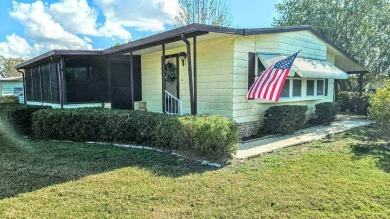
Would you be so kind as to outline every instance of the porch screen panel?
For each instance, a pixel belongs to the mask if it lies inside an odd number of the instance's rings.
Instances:
[[[26,69],[25,74],[26,80],[25,78],[26,82],[25,81],[26,85],[26,95],[27,101],[31,101],[33,98],[33,91],[32,82],[33,84],[32,79],[33,81],[32,76],[32,69],[30,68],[28,69]]]
[[[66,60],[66,69],[65,73],[67,90],[67,98],[69,103],[77,103],[100,102],[107,102],[109,98],[108,97],[108,90],[106,69],[105,62],[98,58],[88,58],[88,59],[77,57],[73,57]]]
[[[41,79],[42,97],[42,101],[45,102],[49,102],[51,101],[50,92],[50,69],[49,64],[45,64],[41,66]]]
[[[54,103],[58,103],[60,102],[59,93],[59,75],[57,70],[57,66],[55,62],[51,62],[50,65],[51,65],[50,70],[50,78],[51,92],[50,94],[51,98],[51,102]]]
[[[32,79],[33,94],[32,101],[35,101],[40,102],[41,100],[41,88],[40,81],[41,79],[39,71],[39,66],[32,68]]]
[[[141,101],[142,99],[142,85],[141,62],[141,57],[139,56],[135,56],[134,58],[133,56],[133,61],[134,79],[133,77],[134,83],[134,101]]]

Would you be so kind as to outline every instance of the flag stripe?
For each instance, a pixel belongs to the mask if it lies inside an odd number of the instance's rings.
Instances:
[[[285,76],[284,76],[282,81],[281,84],[280,88],[276,96],[276,97],[275,101],[278,102],[280,98],[281,93],[283,89],[283,86],[285,82],[290,71],[290,70],[289,68],[286,72]]]
[[[260,76],[251,87],[246,95],[247,99],[252,98],[264,99],[278,102],[282,91],[283,90],[283,86],[290,71],[292,65],[296,57],[299,52],[297,52],[282,60],[268,67]]]

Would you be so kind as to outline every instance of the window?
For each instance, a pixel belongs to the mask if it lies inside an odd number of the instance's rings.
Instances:
[[[287,78],[281,92],[281,98],[292,98],[309,97],[322,96],[326,96],[326,88],[327,84],[324,79],[311,79],[299,78],[295,76],[294,78]],[[306,92],[305,90],[304,88],[306,88]]]
[[[307,94],[305,95],[310,96],[314,96],[314,92],[315,86],[314,88],[315,84],[314,86],[315,82],[315,80],[307,80]]]
[[[282,90],[280,98],[281,97],[289,97],[290,84],[290,80],[288,79],[286,79],[285,83]]]
[[[302,80],[296,79],[294,79],[293,82],[293,97],[301,97],[302,95]]]
[[[23,88],[21,87],[14,87],[14,95],[17,96],[23,96]]]
[[[317,96],[323,96],[325,93],[325,84],[324,80],[317,80]]]

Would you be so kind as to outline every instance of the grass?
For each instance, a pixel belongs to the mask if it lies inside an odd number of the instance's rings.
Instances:
[[[117,148],[112,146],[34,141],[19,138],[0,129],[0,218],[187,218],[251,218],[266,217],[289,218],[390,218],[390,152],[383,149],[384,141],[374,128],[362,128],[341,135],[254,158],[243,163],[236,163],[218,170],[205,167],[197,163],[169,155],[151,151]]]

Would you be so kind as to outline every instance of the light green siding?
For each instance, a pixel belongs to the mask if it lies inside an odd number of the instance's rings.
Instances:
[[[321,102],[333,102],[333,91],[334,79],[328,80],[328,96],[324,97],[304,97],[296,99],[281,100],[277,103],[259,100],[247,100],[245,96],[248,90],[248,52],[273,52],[287,54],[291,54],[302,49],[300,56],[316,59],[327,60],[332,60],[331,53],[327,58],[327,45],[308,31],[295,32],[275,34],[270,34],[254,36],[240,36],[234,37],[234,72],[233,93],[233,119],[237,122],[242,123],[247,122],[260,121],[263,119],[265,110],[274,105],[308,105],[309,109],[309,115],[314,112],[314,105]],[[302,93],[306,95],[306,79],[304,79],[302,84],[303,88]]]
[[[233,37],[224,37],[208,41],[201,41],[197,43],[197,63],[198,69],[197,73],[198,97],[198,114],[215,114],[227,117],[232,118],[233,114],[233,104],[232,100],[233,88],[233,41]],[[162,112],[162,90],[161,67],[161,59],[162,51],[141,55],[142,75],[142,87],[143,101],[147,101],[147,107],[149,111],[158,112]],[[185,114],[190,113],[189,91],[188,72],[187,60],[184,66],[180,63],[180,94],[179,99],[183,101],[183,110]],[[181,52],[186,52],[185,43],[182,47],[166,50],[166,55],[175,54]]]
[[[1,89],[1,93],[0,96],[7,95],[16,95],[15,92],[15,88],[22,88],[23,90],[23,83],[18,81],[1,81],[0,84]],[[17,96],[19,97],[19,101],[20,103],[24,103],[24,97],[22,94],[21,96]],[[23,95],[23,91],[22,89],[22,93]]]
[[[321,102],[329,102],[333,101],[333,86],[334,82],[331,78],[328,83],[328,97],[303,97],[299,99],[282,100],[278,103],[266,102],[259,100],[246,100],[245,97],[248,90],[248,52],[276,52],[286,54],[291,54],[302,49],[301,56],[316,59],[327,60],[331,63],[334,63],[335,56],[327,51],[327,44],[308,31],[299,31],[295,32],[274,34],[266,34],[254,36],[241,36],[225,35],[227,36],[202,41],[201,37],[197,44],[198,82],[198,114],[215,114],[230,118],[240,123],[258,121],[263,119],[264,111],[269,107],[273,105],[294,104],[305,105],[309,105],[309,112],[313,112],[315,104]],[[161,57],[162,53],[161,50],[157,52],[141,54],[142,84],[143,101],[147,101],[147,107],[149,111],[158,112],[162,112],[162,96]],[[189,91],[187,65],[187,60],[184,66],[180,65],[180,94],[179,99],[183,101],[183,109],[185,114],[190,113]],[[175,53],[186,52],[185,43],[184,45],[175,48],[171,48],[167,45],[166,55],[177,54]],[[302,92],[306,94],[306,79],[304,79]]]

